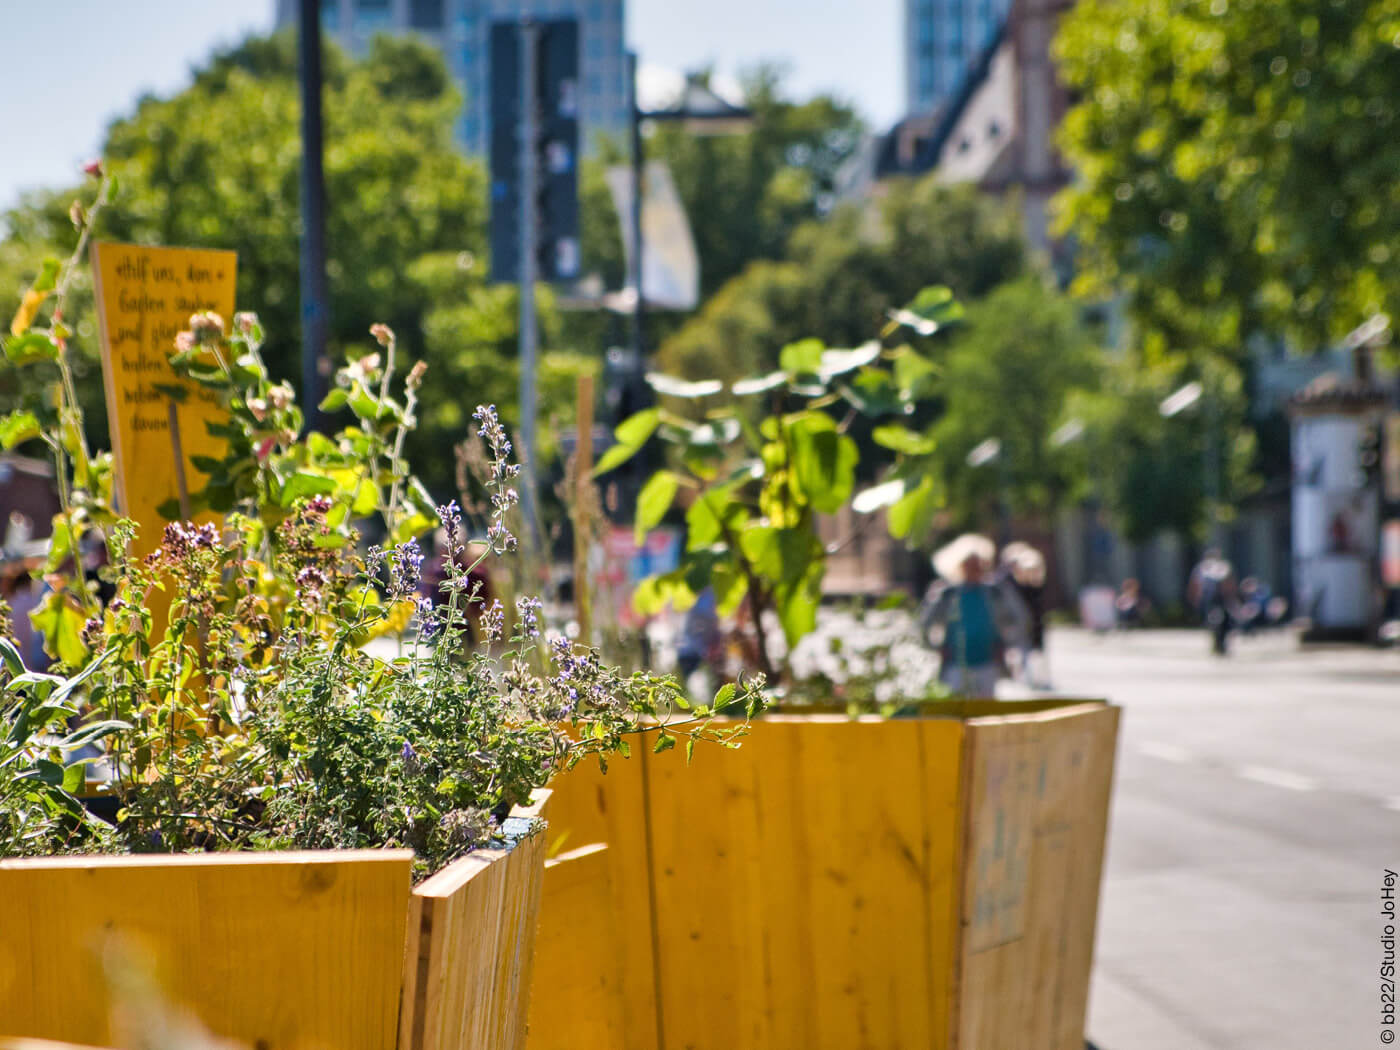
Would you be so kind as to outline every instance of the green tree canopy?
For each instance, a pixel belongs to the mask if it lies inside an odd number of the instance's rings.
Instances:
[[[364,61],[352,61],[331,46],[325,56],[327,244],[333,359],[372,351],[369,325],[382,320],[398,332],[400,349],[413,359],[428,357],[430,369],[423,396],[424,423],[415,434],[423,477],[436,492],[452,491],[452,444],[466,436],[466,401],[497,400],[506,421],[515,423],[515,289],[487,287],[485,181],[481,166],[457,152],[450,131],[460,104],[438,52],[411,38],[377,37]],[[109,129],[103,156],[120,181],[116,202],[103,214],[97,234],[104,239],[231,249],[239,253],[238,303],[261,314],[270,339],[264,354],[273,373],[300,386],[299,255],[301,146],[294,38],[254,38],[212,57],[187,89],[167,99],[147,97]],[[44,254],[66,254],[76,237],[66,214],[72,191],[32,195],[6,217],[8,236],[0,246],[0,310],[7,318]],[[105,413],[96,363],[97,342],[88,289],[75,296],[76,368],[86,374],[83,389],[93,441],[106,445]],[[585,362],[545,355],[546,377],[569,377]],[[16,372],[0,369],[0,400],[8,407],[21,396]],[[542,296],[545,337],[559,333],[547,296]],[[570,413],[573,402],[547,381],[558,412]]]
[[[1064,121],[1060,142],[1080,177],[1062,198],[1062,222],[1080,246],[1081,288],[1123,292],[1156,348],[1238,352],[1249,333],[1262,328],[1289,332],[1300,346],[1319,347],[1376,312],[1400,310],[1400,284],[1392,275],[1400,249],[1400,121],[1400,10],[1393,0],[1080,0],[1063,21],[1057,45],[1061,76],[1080,99]]]
[[[782,261],[755,261],[719,291],[696,316],[661,346],[658,357],[663,370],[692,378],[733,379],[775,368],[783,345],[814,335],[833,346],[853,345],[882,323],[888,310],[904,305],[925,285],[946,285],[963,301],[972,301],[1025,270],[1026,254],[1016,209],[965,186],[947,187],[931,179],[892,182],[879,204],[841,207],[825,220],[808,222],[793,232]]]

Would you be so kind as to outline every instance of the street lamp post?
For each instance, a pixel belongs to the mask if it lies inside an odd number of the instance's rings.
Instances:
[[[631,350],[636,364],[639,368],[645,354],[644,335],[645,299],[643,284],[644,237],[642,228],[644,163],[642,124],[645,120],[679,122],[692,134],[705,136],[741,133],[753,127],[753,115],[747,108],[733,105],[714,92],[697,77],[689,76],[681,98],[675,106],[654,110],[642,110],[638,94],[638,60],[635,51],[627,55],[631,98],[630,157],[632,172],[632,267],[631,282],[635,297],[632,308]]]
[[[1200,382],[1193,381],[1176,390],[1159,404],[1159,412],[1165,418],[1171,418],[1198,404],[1202,406],[1206,431],[1205,465],[1204,470],[1208,520],[1208,542],[1211,547],[1220,547],[1218,508],[1220,498],[1221,482],[1218,459],[1216,407]]]

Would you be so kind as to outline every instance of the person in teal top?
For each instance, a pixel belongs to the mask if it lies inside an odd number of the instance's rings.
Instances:
[[[1003,666],[1003,653],[1009,648],[1023,645],[1029,618],[1018,596],[986,579],[995,554],[995,545],[984,536],[966,533],[934,555],[934,566],[946,583],[931,593],[920,611],[921,636],[929,643],[931,629],[941,629],[939,679],[963,696],[992,697]]]

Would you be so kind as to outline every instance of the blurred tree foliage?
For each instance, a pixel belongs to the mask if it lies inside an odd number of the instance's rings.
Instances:
[[[838,207],[825,220],[805,222],[791,234],[781,260],[757,260],[720,288],[697,315],[661,346],[657,357],[662,370],[689,378],[734,379],[775,368],[782,346],[814,334],[832,346],[853,345],[882,323],[888,311],[910,301],[923,286],[947,285],[961,301],[972,302],[1024,272],[1028,261],[1016,208],[982,194],[969,186],[946,186],[928,178],[891,182],[879,202]]]
[[[1072,397],[1097,387],[1103,357],[1080,320],[1078,307],[1034,274],[1002,285],[968,307],[965,322],[955,333],[943,361],[944,412],[929,432],[935,443],[933,459],[947,489],[948,507],[968,525],[980,511],[983,523],[992,519],[1003,485],[1010,510],[1017,515],[1043,514],[1054,509],[1066,496],[1079,492],[1084,463],[1055,455],[1047,440]],[[965,461],[974,447],[991,437],[1001,441],[1000,460],[972,468]]]
[[[1079,177],[1061,200],[1062,227],[1077,239],[1082,290],[1126,292],[1150,353],[1221,351],[1236,356],[1254,330],[1285,332],[1300,347],[1323,346],[1379,310],[1400,311],[1400,284],[1392,275],[1400,250],[1400,120],[1400,8],[1391,0],[1079,0],[1063,21],[1056,47],[1062,76],[1079,100],[1064,121],[1060,142]]]
[[[496,401],[508,422],[516,422],[515,289],[487,285],[485,178],[480,164],[462,157],[451,140],[451,126],[460,105],[438,52],[418,41],[380,36],[359,63],[328,46],[325,57],[327,244],[332,358],[371,352],[370,324],[381,320],[397,330],[401,351],[431,364],[421,407],[425,420],[413,437],[419,473],[434,491],[447,496],[454,476],[450,445],[466,436],[467,402]],[[112,124],[102,153],[120,181],[117,201],[104,215],[98,234],[102,239],[232,249],[239,253],[239,306],[260,313],[270,340],[264,352],[273,374],[301,385],[298,260],[300,148],[294,37],[254,38],[213,57],[189,88],[168,99],[143,98],[132,115]],[[66,213],[72,192],[33,194],[5,218],[9,235],[0,247],[0,313],[8,314],[43,254],[69,250],[75,235]],[[93,440],[107,444],[97,361],[97,340],[88,291],[76,324]],[[544,354],[543,402],[571,419],[573,398],[560,385],[591,363],[574,354]],[[560,330],[550,299],[541,295],[545,346]],[[0,403],[18,397],[16,373],[0,372]]]

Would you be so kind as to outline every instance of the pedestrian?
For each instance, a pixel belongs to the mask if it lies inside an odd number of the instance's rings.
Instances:
[[[1039,689],[1051,689],[1045,645],[1045,611],[1046,565],[1044,557],[1038,549],[1028,543],[1016,542],[1006,545],[1001,554],[1004,585],[1012,589],[1023,605],[1028,617],[1028,626],[1021,651],[1021,674],[1027,685]],[[1032,665],[1033,656],[1038,669]]]
[[[1235,599],[1235,585],[1232,565],[1217,548],[1208,548],[1201,560],[1193,569],[1188,582],[1187,597],[1196,610],[1212,639],[1212,652],[1217,655],[1226,655],[1228,650],[1228,637],[1232,624],[1232,611]]]
[[[1024,607],[1013,591],[994,584],[988,576],[995,557],[995,545],[985,536],[965,533],[934,554],[932,564],[944,582],[932,588],[920,611],[920,633],[926,644],[931,644],[930,631],[937,627],[942,633],[937,645],[940,653],[940,680],[961,696],[994,697],[996,681],[1003,676],[1006,650],[1024,644],[1028,618]]]
[[[1140,582],[1136,577],[1127,577],[1123,581],[1115,602],[1117,624],[1120,629],[1139,628],[1145,626],[1145,618],[1150,609],[1150,602],[1142,592]]]

